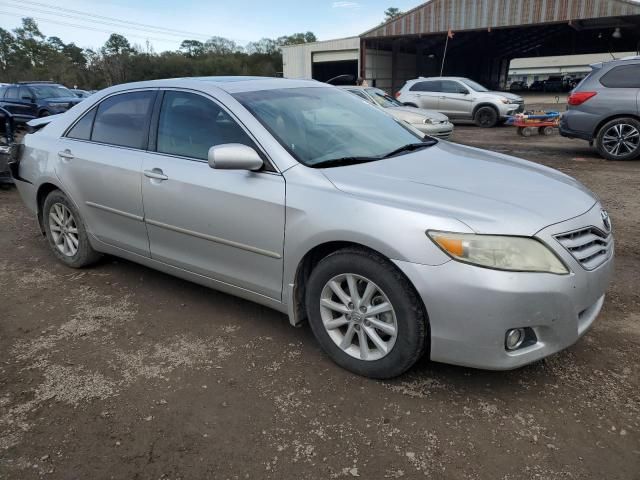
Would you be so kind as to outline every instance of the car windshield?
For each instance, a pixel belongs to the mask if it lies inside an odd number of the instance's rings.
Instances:
[[[473,90],[477,92],[485,92],[489,91],[487,88],[478,83],[468,79],[461,79],[462,82]]]
[[[30,87],[35,93],[38,98],[53,98],[74,97],[75,95],[68,89],[64,87],[57,85],[41,85],[35,86],[31,85]]]
[[[299,162],[311,167],[325,165],[338,166],[341,160],[373,161],[381,159],[386,155],[409,144],[416,144],[424,139],[389,115],[349,93],[333,87],[304,87],[244,92],[237,93],[233,96],[248,109]]]
[[[374,99],[376,103],[385,108],[390,107],[394,107],[403,106],[403,104],[382,90],[375,88],[368,88],[366,90],[370,96]]]

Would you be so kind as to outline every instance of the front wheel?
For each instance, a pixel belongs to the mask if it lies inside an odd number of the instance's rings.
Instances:
[[[499,120],[497,111],[494,108],[487,106],[478,109],[474,117],[474,120],[477,126],[484,128],[490,128],[495,126]]]
[[[54,190],[44,200],[42,221],[50,247],[56,257],[69,267],[80,268],[92,264],[100,258],[100,254],[91,247],[84,224],[74,204],[69,200],[65,194],[58,190]]]
[[[632,160],[640,156],[640,121],[630,117],[624,117],[612,120],[603,125],[598,132],[595,141],[596,147],[601,156],[609,160]]]
[[[332,360],[342,367],[360,375],[381,379],[398,376],[411,367],[424,354],[428,332],[426,315],[414,288],[395,266],[377,254],[360,249],[346,249],[334,253],[323,259],[311,273],[306,292],[306,306],[311,328],[317,340]]]

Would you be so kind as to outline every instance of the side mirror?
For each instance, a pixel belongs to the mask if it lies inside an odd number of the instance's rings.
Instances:
[[[234,170],[245,170],[256,171],[263,167],[263,161],[254,149],[244,144],[224,144],[211,147],[208,152],[208,162],[210,167],[215,169]]]

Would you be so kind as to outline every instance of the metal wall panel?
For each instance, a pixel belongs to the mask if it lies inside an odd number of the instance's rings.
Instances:
[[[362,34],[362,38],[386,37],[413,34],[425,34],[446,32],[450,29],[457,31],[481,29],[492,27],[508,27],[589,19],[615,16],[640,15],[640,4],[625,0],[432,0],[395,19]]]

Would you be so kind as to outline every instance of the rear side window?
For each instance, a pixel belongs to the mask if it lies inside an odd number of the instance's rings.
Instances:
[[[603,75],[600,79],[600,83],[606,87],[611,88],[640,88],[640,64],[636,64],[632,65],[625,65],[616,67]]]
[[[12,99],[17,99],[18,97],[18,88],[16,87],[9,87],[7,90],[5,97],[5,98]]]
[[[95,107],[82,117],[68,132],[67,137],[76,139],[85,140],[90,140],[92,128],[97,109],[97,107]]]
[[[256,148],[256,146],[240,126],[216,103],[200,95],[186,92],[168,91],[164,94],[158,125],[157,146],[158,152],[198,159],[207,160],[209,147],[230,143],[237,143]]]
[[[426,81],[424,82],[418,82],[413,85],[410,89],[410,91],[427,92],[441,92],[441,81]]]
[[[99,105],[95,117],[91,140],[96,142],[138,149],[146,148],[148,136],[148,126],[152,107],[156,92],[146,91],[133,92],[116,95],[106,99]]]

